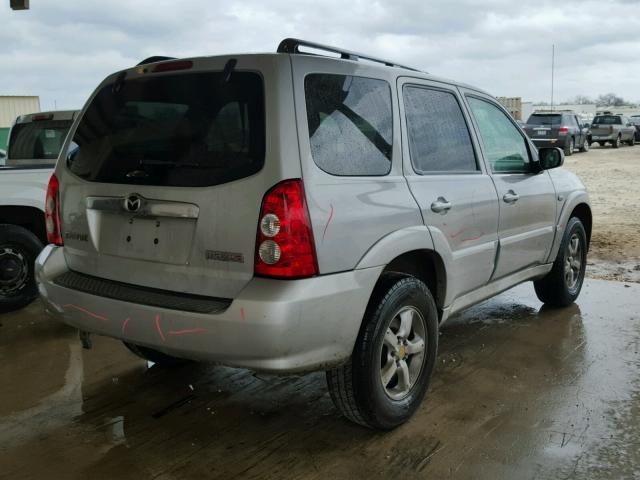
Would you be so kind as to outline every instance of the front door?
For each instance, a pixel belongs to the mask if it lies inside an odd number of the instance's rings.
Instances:
[[[499,248],[496,268],[491,279],[497,279],[531,266],[539,265],[546,261],[554,238],[556,211],[556,196],[553,184],[548,172],[544,171],[537,173],[532,172],[532,166],[530,149],[533,148],[507,113],[490,98],[468,94],[466,97],[482,142],[484,155],[498,194],[500,206],[499,235]]]
[[[471,136],[459,92],[453,87],[437,82],[428,82],[415,79],[403,79],[399,82],[401,113],[403,128],[403,169],[410,189],[421,209],[424,221],[430,232],[437,252],[442,256],[447,266],[447,290],[445,298],[445,306],[457,297],[486,284],[492,274],[497,247],[498,203],[496,191],[490,176],[485,171],[479,157],[479,146]]]

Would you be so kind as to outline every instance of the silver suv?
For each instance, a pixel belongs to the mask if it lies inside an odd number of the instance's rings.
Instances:
[[[558,168],[565,158],[559,148],[536,148],[497,101],[483,91],[368,56],[288,38],[276,53],[159,60],[109,75],[91,96],[73,128],[48,189],[46,216],[50,243],[37,260],[37,274],[46,308],[80,331],[85,346],[90,346],[89,332],[123,340],[133,352],[153,362],[171,364],[183,359],[207,360],[250,369],[282,373],[325,370],[331,395],[338,409],[351,420],[370,427],[389,430],[407,420],[418,407],[426,391],[436,360],[439,325],[453,313],[530,279],[541,301],[563,307],[576,300],[582,286],[591,227],[591,212],[585,187],[573,174]],[[321,50],[337,53],[341,58],[316,54]]]

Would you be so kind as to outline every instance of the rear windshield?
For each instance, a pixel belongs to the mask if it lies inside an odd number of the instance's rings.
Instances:
[[[533,114],[528,118],[527,124],[544,125],[560,125],[562,122],[562,115],[551,115],[537,114]]]
[[[16,124],[12,127],[9,141],[7,166],[26,166],[37,167],[44,166],[49,167],[54,166],[72,122],[71,120],[43,120]]]
[[[208,72],[157,76],[131,80],[107,85],[98,92],[86,111],[73,138],[67,160],[68,167],[75,174],[88,181],[128,184],[194,187],[216,185],[252,175],[261,169],[264,163],[265,145],[264,97],[262,77],[256,73],[232,72],[225,82],[222,72]]]
[[[594,118],[593,123],[594,124],[608,125],[612,125],[616,124],[617,125],[622,124],[621,117],[617,116],[598,116]]]

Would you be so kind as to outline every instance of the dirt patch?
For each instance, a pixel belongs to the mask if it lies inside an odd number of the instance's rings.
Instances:
[[[609,146],[599,147],[594,145],[589,153],[578,153],[566,159],[565,167],[580,176],[589,191],[594,217],[594,221],[587,273],[590,277],[640,283],[640,145],[615,149]]]

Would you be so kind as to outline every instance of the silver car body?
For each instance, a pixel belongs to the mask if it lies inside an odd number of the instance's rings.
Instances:
[[[168,354],[267,371],[286,372],[326,369],[349,359],[372,291],[384,270],[395,270],[400,259],[428,259],[434,270],[434,294],[443,322],[453,313],[522,282],[544,276],[552,267],[565,226],[575,208],[588,208],[588,194],[579,179],[563,169],[526,174],[494,174],[488,169],[482,144],[467,101],[468,95],[485,99],[503,110],[491,96],[476,89],[419,72],[355,61],[296,54],[261,54],[192,58],[194,71],[221,71],[230,59],[236,59],[236,71],[259,71],[264,83],[266,126],[265,166],[255,175],[212,187],[190,188],[88,182],[70,173],[62,154],[54,172],[59,180],[64,246],[48,245],[36,262],[40,290],[49,311],[79,329],[154,348]],[[389,83],[393,110],[392,170],[385,176],[333,176],[320,169],[312,159],[306,115],[304,80],[307,74],[324,72],[380,79]],[[462,106],[480,168],[477,173],[418,175],[410,164],[401,88],[406,84],[427,85],[453,93]],[[262,197],[270,187],[288,178],[302,178],[314,236],[319,275],[298,280],[282,280],[257,277],[253,275],[257,228]],[[150,218],[135,219],[121,207],[132,193],[146,205]],[[452,206],[442,213],[432,212],[432,203],[445,198]],[[240,261],[225,261],[206,252],[233,252]],[[532,161],[537,159],[537,150],[514,123],[529,147]],[[74,123],[64,153],[83,115]],[[141,70],[132,68],[127,75],[134,79]],[[124,241],[128,235],[140,239],[138,243]],[[105,80],[104,85],[114,81],[116,73]],[[517,192],[518,202],[506,201]],[[151,247],[152,237],[160,240]]]
[[[591,140],[595,142],[609,142],[614,141],[619,137],[621,142],[627,142],[634,138],[636,132],[636,128],[626,116],[614,114],[604,113],[595,117],[590,131]],[[606,117],[619,118],[620,124],[610,123],[603,124],[597,123],[597,118]]]

